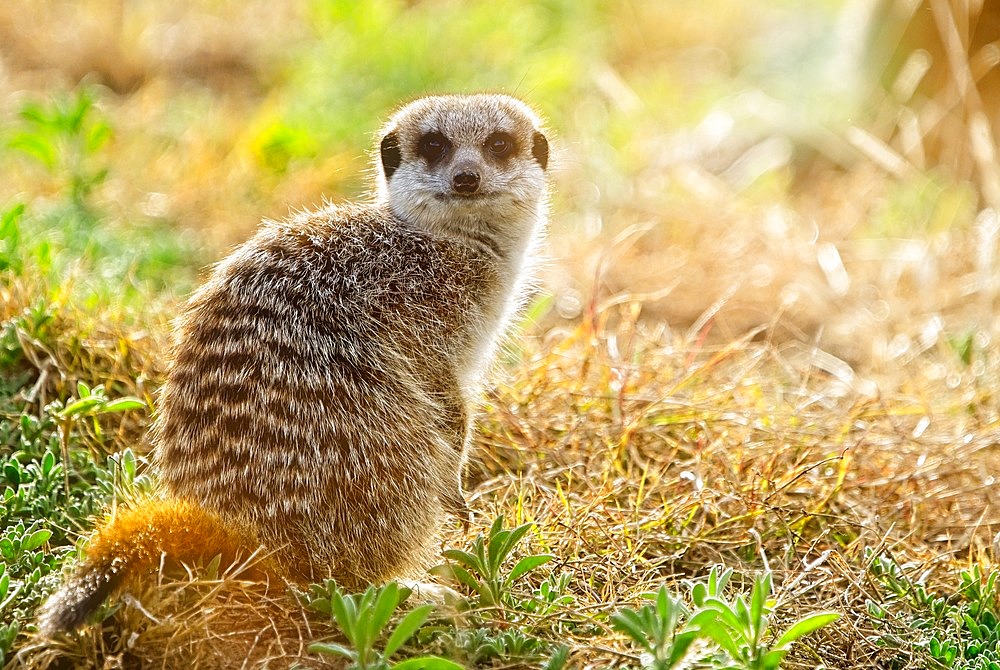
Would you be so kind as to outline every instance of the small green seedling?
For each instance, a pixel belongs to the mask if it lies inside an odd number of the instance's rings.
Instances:
[[[643,667],[655,670],[668,670],[677,666],[685,657],[689,648],[698,636],[698,630],[677,631],[682,618],[687,615],[687,609],[681,601],[670,596],[664,585],[656,595],[653,603],[636,610],[625,608],[611,617],[613,627],[629,636],[640,647]]]
[[[530,523],[511,529],[503,529],[504,518],[501,514],[492,525],[487,539],[480,535],[473,541],[471,552],[453,549],[444,551],[443,555],[455,563],[438,566],[434,572],[451,576],[478,595],[478,606],[502,608],[515,605],[511,596],[512,585],[528,573],[553,559],[551,554],[532,554],[521,559],[508,571],[504,571],[504,565],[518,543],[531,527]]]
[[[462,670],[460,665],[439,657],[427,656],[409,659],[393,665],[388,661],[416,632],[425,623],[434,605],[423,605],[406,613],[394,627],[388,626],[399,605],[409,596],[409,589],[402,589],[394,582],[381,587],[370,586],[364,593],[345,595],[332,580],[327,580],[322,587],[315,585],[308,605],[313,609],[330,615],[346,638],[349,646],[333,643],[316,643],[309,646],[310,652],[344,657],[351,661],[349,670]]]
[[[702,607],[691,618],[686,628],[714,641],[735,663],[734,667],[746,670],[776,670],[794,642],[839,618],[838,613],[824,612],[809,615],[794,623],[771,645],[764,643],[774,606],[770,598],[772,591],[772,575],[769,571],[755,578],[749,604],[740,594],[730,603],[718,595],[704,595]]]
[[[146,408],[147,404],[139,398],[127,397],[112,399],[107,397],[103,384],[95,386],[92,390],[84,381],[78,381],[77,386],[78,398],[61,407],[55,404],[51,406],[50,413],[58,421],[60,443],[62,452],[64,483],[67,499],[69,495],[70,486],[69,482],[70,450],[69,441],[76,421],[87,418],[92,419],[94,433],[101,438],[101,430],[98,416],[126,411],[134,409]]]
[[[772,576],[769,570],[755,579],[749,603],[740,595],[731,602],[725,598],[724,591],[733,573],[732,569],[712,568],[707,580],[689,583],[694,611],[689,611],[681,599],[672,597],[664,586],[657,593],[646,595],[653,602],[637,610],[625,608],[611,617],[613,627],[629,636],[639,648],[642,666],[654,670],[667,670],[689,662],[695,640],[702,640],[709,645],[700,645],[699,667],[725,668],[729,670],[776,670],[794,642],[839,618],[839,614],[826,612],[810,615],[793,624],[770,645],[765,643],[775,603],[771,600]]]

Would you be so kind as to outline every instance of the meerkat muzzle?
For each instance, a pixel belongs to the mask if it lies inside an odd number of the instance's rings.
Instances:
[[[468,170],[464,170],[456,173],[453,177],[453,189],[460,194],[472,194],[478,191],[481,181],[480,175],[476,172]]]

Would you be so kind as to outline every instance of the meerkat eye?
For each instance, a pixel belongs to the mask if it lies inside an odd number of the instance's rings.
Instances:
[[[504,158],[508,156],[514,151],[515,145],[513,137],[507,133],[503,132],[495,132],[488,137],[485,144],[486,148],[495,156],[500,158]]]
[[[418,153],[431,163],[441,159],[447,152],[450,148],[451,144],[443,134],[436,132],[425,133],[420,139],[418,146]]]

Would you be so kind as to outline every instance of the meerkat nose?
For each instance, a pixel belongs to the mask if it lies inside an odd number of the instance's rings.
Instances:
[[[456,173],[453,177],[453,187],[456,192],[463,194],[473,194],[479,189],[480,183],[480,175],[476,172],[464,170]]]

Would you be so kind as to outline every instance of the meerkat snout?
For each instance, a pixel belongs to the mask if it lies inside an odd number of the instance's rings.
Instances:
[[[462,194],[473,194],[478,190],[480,182],[480,176],[477,172],[469,170],[458,171],[453,178],[453,186],[455,191]]]

